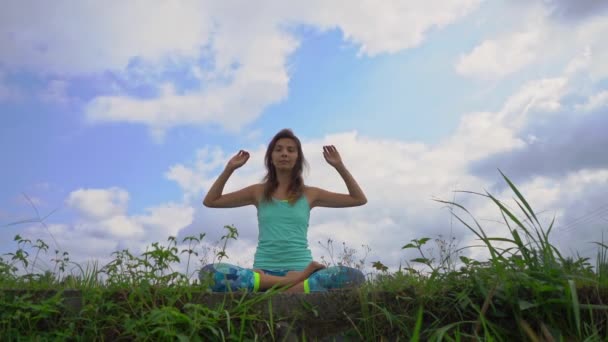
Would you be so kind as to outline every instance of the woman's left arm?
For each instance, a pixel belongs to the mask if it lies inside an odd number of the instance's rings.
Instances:
[[[334,145],[323,146],[324,151],[323,154],[327,162],[336,169],[346,184],[349,194],[341,194],[328,191],[318,188],[310,188],[312,193],[312,203],[311,207],[319,206],[320,207],[347,207],[360,206],[367,203],[367,199],[364,193],[354,178],[343,163],[340,155]]]

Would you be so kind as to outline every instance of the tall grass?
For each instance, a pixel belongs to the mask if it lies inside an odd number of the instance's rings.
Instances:
[[[486,260],[475,260],[462,255],[469,246],[458,248],[451,242],[424,237],[413,239],[401,248],[417,250],[419,254],[411,263],[424,266],[424,270],[410,265],[392,272],[378,260],[371,264],[375,272],[363,286],[352,294],[360,304],[357,310],[343,313],[343,320],[332,324],[345,326],[341,334],[348,339],[372,340],[493,341],[604,341],[608,333],[608,247],[603,241],[595,243],[598,250],[595,266],[585,258],[564,256],[549,240],[555,221],[543,227],[531,205],[507,177],[501,175],[512,192],[516,211],[490,193],[465,192],[472,196],[480,196],[494,204],[506,227],[504,236],[491,236],[467,209],[454,201],[438,201],[449,206],[456,221],[476,236],[489,256]],[[281,340],[292,333],[303,339],[314,339],[314,326],[296,328],[295,317],[281,317],[273,311],[272,303],[283,290],[278,289],[252,296],[242,292],[228,293],[219,305],[204,304],[199,296],[209,288],[193,277],[200,264],[204,234],[194,237],[186,237],[179,244],[175,237],[170,237],[165,244],[155,243],[138,256],[126,249],[114,252],[112,261],[105,265],[94,263],[81,266],[71,261],[68,253],[56,250],[48,267],[40,267],[50,247],[41,240],[31,241],[20,236],[15,237],[16,251],[0,256],[0,335],[10,340],[36,338],[40,339],[111,340],[119,339],[142,340]],[[357,260],[355,251],[343,245],[342,254],[334,258],[332,241],[327,242],[330,259],[340,264],[363,268],[365,256]],[[67,311],[62,291],[70,288],[82,290],[84,302],[76,314]],[[228,241],[239,237],[235,227],[227,226],[214,260],[225,258]],[[425,246],[436,241],[441,249],[438,259],[426,254]],[[321,317],[328,308],[311,306],[304,301],[302,305],[316,317]],[[176,266],[185,258],[186,272],[181,274]],[[57,290],[48,294],[33,290]],[[266,308],[264,315],[257,309],[261,306]]]

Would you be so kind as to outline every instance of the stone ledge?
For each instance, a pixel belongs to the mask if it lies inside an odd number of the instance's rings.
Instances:
[[[250,304],[249,312],[259,315],[261,319],[274,322],[278,334],[290,331],[289,335],[296,336],[305,335],[312,338],[320,338],[339,335],[353,328],[353,322],[363,318],[361,297],[364,293],[357,289],[349,289],[310,294],[294,293],[245,293],[241,292],[227,293],[209,293],[193,290],[190,299],[182,298],[175,305],[180,307],[188,303],[200,304],[211,309],[228,310],[235,308],[245,301]],[[42,300],[60,294],[67,313],[72,314],[78,314],[82,309],[84,300],[82,292],[78,290],[68,289],[64,290],[0,290],[0,295],[6,298],[27,294],[32,296],[36,300]],[[387,301],[395,301],[395,293],[367,293],[367,298],[377,303],[387,303]],[[131,291],[107,290],[116,301],[125,301]]]
[[[337,335],[353,328],[353,322],[363,318],[362,309],[361,292],[357,290],[342,290],[309,294],[293,293],[283,293],[270,295],[262,293],[244,294],[205,294],[192,298],[192,303],[199,303],[211,308],[229,308],[233,305],[237,305],[241,301],[261,300],[252,306],[252,311],[259,313],[262,318],[268,320],[272,314],[272,319],[279,326],[283,325],[288,326],[298,337],[304,333],[309,337],[320,337]],[[382,297],[386,298],[393,295],[386,293]],[[230,299],[233,303],[228,303],[225,299]],[[376,292],[375,296],[380,295]]]
[[[148,290],[153,295],[145,300],[154,300],[154,305],[162,306],[167,304],[167,298],[171,298],[171,304],[180,309],[187,303],[200,304],[212,310],[222,311],[234,309],[247,302],[247,312],[262,319],[251,323],[263,330],[268,328],[267,323],[274,322],[275,337],[280,336],[279,340],[295,340],[304,335],[310,338],[325,341],[334,339],[340,341],[345,333],[353,330],[353,324],[361,325],[361,319],[367,319],[381,313],[382,308],[388,309],[391,314],[413,318],[420,304],[414,289],[402,290],[398,292],[372,292],[361,289],[351,289],[309,294],[293,293],[208,293],[195,288],[178,290],[169,288],[157,288],[153,287]],[[11,302],[17,296],[29,295],[32,301],[37,302],[59,295],[67,315],[78,315],[82,310],[84,303],[83,293],[79,290],[68,289],[64,290],[34,290],[0,289],[0,297],[6,302]],[[577,289],[579,301],[586,304],[600,304],[608,302],[608,289],[593,287],[582,287]],[[130,295],[137,291],[125,289],[97,289],[106,295],[108,300],[118,303],[126,303]],[[449,313],[450,308],[442,307],[436,309]],[[479,305],[484,301],[486,297],[478,297]],[[604,310],[596,314],[604,316]],[[181,297],[176,298],[170,294],[177,294]],[[440,300],[436,303],[446,303]]]

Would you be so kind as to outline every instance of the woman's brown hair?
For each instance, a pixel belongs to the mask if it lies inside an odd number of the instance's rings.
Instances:
[[[278,188],[278,182],[276,170],[272,163],[272,153],[278,140],[286,138],[292,140],[296,143],[298,154],[297,159],[291,174],[290,183],[288,190],[288,200],[290,204],[294,203],[302,196],[304,189],[304,184],[302,175],[304,166],[308,166],[303,154],[300,140],[295,136],[292,130],[288,129],[283,129],[274,136],[268,146],[265,156],[265,164],[267,171],[267,173],[263,180],[264,182],[264,193],[263,200],[267,201],[271,201],[273,192]]]

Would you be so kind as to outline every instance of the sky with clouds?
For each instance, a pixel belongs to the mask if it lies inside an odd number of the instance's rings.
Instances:
[[[260,181],[264,174],[263,155],[270,138],[282,128],[291,128],[301,139],[310,167],[304,182],[335,191],[347,191],[338,174],[322,158],[322,145],[333,144],[339,149],[346,165],[369,197],[367,206],[342,209],[315,208],[311,214],[309,242],[316,260],[329,255],[319,243],[333,239],[337,255],[343,242],[363,257],[368,245],[367,264],[378,260],[394,269],[417,255],[400,248],[414,238],[455,237],[460,247],[478,244],[471,232],[453,220],[445,206],[433,199],[455,200],[470,209],[489,235],[503,236],[508,233],[495,206],[486,200],[453,190],[488,191],[506,201],[513,197],[498,172],[499,168],[517,184],[545,224],[556,218],[552,240],[565,254],[596,255],[592,241],[600,241],[608,225],[608,83],[607,2],[592,0],[483,1],[479,0],[306,1],[166,1],[153,4],[143,1],[7,1],[0,4],[0,153],[2,160],[0,183],[0,253],[15,251],[14,235],[50,242],[52,249],[68,250],[73,260],[109,260],[111,252],[123,249],[141,251],[154,242],[206,233],[205,242],[212,245],[224,234],[223,225],[234,224],[239,230],[239,239],[228,244],[229,261],[250,267],[257,240],[256,208],[211,209],[201,206],[202,198],[231,155],[243,148],[251,152],[251,160],[230,178],[226,192]],[[11,223],[49,214],[43,223]],[[464,255],[483,258],[483,249],[465,249]]]

